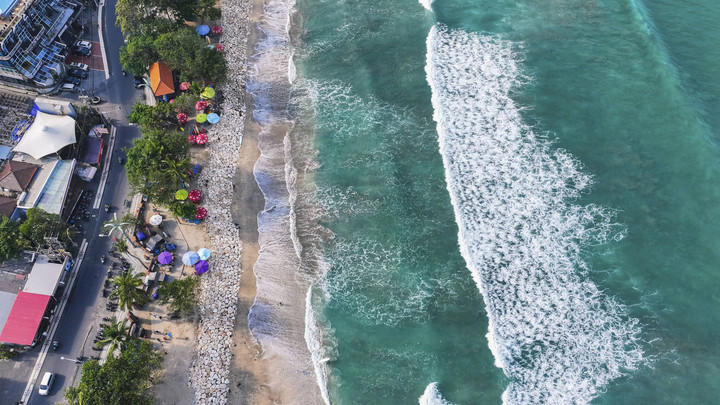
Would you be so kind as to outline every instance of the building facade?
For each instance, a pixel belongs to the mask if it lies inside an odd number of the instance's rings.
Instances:
[[[0,85],[12,88],[44,94],[54,92],[62,83],[65,73],[64,61],[70,49],[60,38],[67,29],[79,16],[84,6],[79,0],[25,0],[17,1],[9,0],[13,10],[3,11],[0,17]]]

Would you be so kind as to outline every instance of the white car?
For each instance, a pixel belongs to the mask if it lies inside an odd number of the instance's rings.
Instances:
[[[54,381],[54,374],[51,372],[46,372],[43,377],[40,384],[39,389],[38,391],[39,395],[45,396],[49,395],[52,385]]]
[[[88,41],[84,40],[80,40],[75,43],[75,47],[80,48],[88,48],[88,49],[92,48],[92,44]]]
[[[78,62],[73,62],[68,65],[69,66],[75,69],[79,69],[84,71],[88,71],[89,70],[89,66],[86,64]]]

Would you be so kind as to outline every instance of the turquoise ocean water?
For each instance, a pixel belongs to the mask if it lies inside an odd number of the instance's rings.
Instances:
[[[711,0],[498,0],[494,1],[440,0],[425,4],[412,0],[299,0],[295,7],[301,32],[294,54],[299,119],[294,138],[316,152],[311,180],[315,189],[313,200],[323,211],[318,223],[333,234],[319,243],[325,275],[314,284],[312,307],[326,332],[322,354],[329,400],[335,404],[405,404],[418,403],[489,404],[501,403],[710,404],[720,399],[720,276],[718,272],[720,237],[720,7]]]

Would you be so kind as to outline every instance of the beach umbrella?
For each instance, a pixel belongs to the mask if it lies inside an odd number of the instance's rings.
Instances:
[[[208,214],[207,209],[203,208],[205,207],[198,206],[196,212],[195,218],[201,220],[205,218],[206,218],[207,214]]]
[[[188,195],[188,191],[184,189],[181,189],[176,191],[175,196],[176,200],[183,200],[187,199]]]
[[[203,36],[207,35],[210,31],[210,27],[207,25],[201,25],[197,27],[196,28],[196,33],[201,36]]]
[[[190,87],[190,83],[188,82],[181,82],[179,86],[180,90],[183,91],[187,91]]]
[[[215,89],[211,87],[205,87],[202,92],[201,95],[201,97],[206,99],[210,99],[214,98],[215,94]]]
[[[195,109],[197,111],[202,111],[206,109],[208,105],[208,102],[204,100],[200,100],[196,102]]]
[[[190,191],[188,195],[188,199],[194,203],[199,203],[202,198],[202,192],[199,190],[195,190],[197,189]]]
[[[145,240],[146,236],[143,232],[139,231],[137,231],[135,235],[139,242],[140,241]]]
[[[188,137],[188,143],[196,143],[196,136],[192,134],[189,134]]]
[[[214,25],[211,29],[211,31],[212,33],[217,35],[222,33],[223,31],[223,30],[222,26],[218,25]]]
[[[151,216],[150,220],[149,218],[149,223],[154,226],[160,225],[161,224],[163,219],[161,215],[156,214],[156,215]]]
[[[212,252],[208,249],[206,248],[202,248],[197,251],[197,253],[201,260],[206,260],[210,257],[211,253]]]
[[[179,123],[179,124],[183,125],[188,122],[188,118],[187,114],[180,112],[182,113],[177,114],[177,119]]]
[[[207,261],[206,261],[200,260],[202,261],[198,261],[195,265],[195,272],[197,275],[201,275],[209,270],[209,265]]]
[[[200,259],[198,253],[197,253],[193,251],[187,251],[182,257],[182,262],[184,265],[191,266],[198,262]]]
[[[224,52],[225,50],[225,45],[221,43],[219,43],[215,45],[215,49],[219,52]]]
[[[207,121],[211,124],[216,124],[219,120],[219,115],[215,113],[209,113],[207,117]]]
[[[206,133],[202,132],[196,136],[196,143],[200,145],[203,145],[207,143],[209,139]]]
[[[170,264],[173,260],[173,258],[172,253],[165,251],[158,255],[158,263],[165,265]]]
[[[201,113],[196,116],[196,122],[199,123],[203,123],[207,121],[207,114],[203,113]]]

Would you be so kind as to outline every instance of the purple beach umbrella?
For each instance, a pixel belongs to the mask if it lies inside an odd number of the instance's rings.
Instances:
[[[197,275],[201,275],[209,270],[209,265],[207,261],[202,260],[196,263],[195,266],[195,272]]]
[[[163,252],[158,255],[158,262],[163,265],[165,265],[169,264],[173,261],[173,257],[171,253],[166,251]]]

